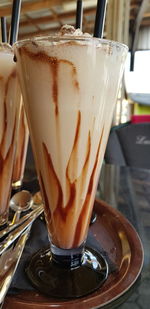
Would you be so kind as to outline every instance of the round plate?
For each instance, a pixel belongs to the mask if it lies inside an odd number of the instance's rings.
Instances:
[[[14,296],[7,296],[4,304],[3,309],[42,309],[55,308],[55,307],[63,309],[84,309],[99,308],[105,305],[109,305],[109,303],[114,301],[125,294],[133,285],[139,276],[143,265],[143,248],[138,235],[133,227],[123,215],[118,211],[102,201],[96,201],[94,210],[97,215],[97,219],[95,223],[90,226],[90,230],[97,240],[107,253],[112,262],[117,266],[118,271],[110,274],[107,280],[102,287],[95,292],[85,297],[69,301],[50,298],[36,292],[23,291]]]

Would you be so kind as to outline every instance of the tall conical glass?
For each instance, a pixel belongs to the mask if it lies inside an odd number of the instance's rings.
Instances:
[[[118,43],[90,37],[55,36],[53,37],[39,37],[32,40],[25,40],[15,44],[15,51],[17,64],[30,133],[39,180],[44,203],[46,220],[51,246],[51,253],[48,253],[55,265],[61,264],[61,268],[69,267],[71,269],[80,268],[86,264],[84,257],[85,251],[84,246],[86,239],[94,201],[96,189],[112,119],[113,112],[128,50],[126,46]],[[85,292],[70,292],[69,297],[80,296],[89,293],[92,289]],[[86,268],[96,268],[100,274],[99,266],[91,266],[93,259],[88,255],[89,264]],[[61,282],[61,291],[57,292],[58,288],[48,293],[55,296],[60,296],[63,287]],[[35,286],[39,287],[33,278],[33,273],[30,277]],[[47,293],[46,288],[42,288]]]
[[[14,56],[13,51],[11,46],[5,43],[0,43],[0,228],[3,229],[8,222],[9,206],[9,202],[11,191],[12,178],[14,159],[17,139],[18,129],[18,124],[20,117],[20,102],[21,94],[17,76],[16,71],[16,65],[13,60]]]

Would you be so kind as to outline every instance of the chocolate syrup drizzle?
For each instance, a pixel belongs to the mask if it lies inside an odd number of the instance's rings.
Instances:
[[[52,72],[53,80],[52,91],[53,103],[55,106],[55,115],[57,116],[59,112],[58,107],[58,86],[57,82],[58,78],[58,72],[59,64],[61,63],[65,63],[70,66],[71,66],[72,72],[72,76],[73,84],[78,91],[79,89],[79,84],[76,77],[77,77],[77,72],[75,67],[73,63],[67,60],[63,59],[58,59],[55,57],[51,57],[47,55],[47,54],[43,52],[33,53],[30,51],[25,47],[20,47],[19,52],[20,54],[24,54],[26,55],[33,60],[37,62],[37,61],[42,62],[48,63],[50,65],[50,69]]]
[[[21,172],[22,168],[22,164],[24,156],[24,152],[26,137],[26,128],[24,116],[24,110],[22,105],[21,111],[19,124],[18,141],[19,145],[16,147],[18,147],[18,151],[16,151],[16,157],[14,165],[13,176],[13,180],[14,182],[20,180]]]

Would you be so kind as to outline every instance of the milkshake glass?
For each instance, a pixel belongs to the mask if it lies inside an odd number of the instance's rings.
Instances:
[[[109,274],[106,262],[102,261],[91,249],[85,250],[84,246],[87,235],[90,220],[101,166],[105,150],[118,90],[122,75],[127,52],[127,47],[121,44],[85,36],[67,36],[46,37],[23,41],[15,44],[15,51],[23,96],[26,110],[33,149],[44,204],[46,221],[51,245],[51,251],[46,251],[34,256],[28,270],[28,274],[34,285],[45,293],[58,297],[78,297],[89,293],[99,287]],[[36,260],[54,264],[44,270],[33,268]],[[78,288],[74,287],[77,279]],[[70,279],[68,272],[72,270]],[[66,269],[62,276],[62,269]],[[79,268],[81,272],[78,278]],[[95,275],[94,280],[90,277]],[[57,267],[61,270],[59,274]],[[47,261],[49,255],[50,260]]]
[[[21,109],[18,127],[18,133],[16,149],[15,157],[14,161],[13,172],[13,181],[12,185],[13,189],[18,189],[22,185],[24,174],[26,160],[28,144],[29,136],[28,126],[23,104],[22,95],[21,97]]]
[[[18,127],[18,120],[20,116],[20,97],[21,95],[16,72],[16,65],[13,60],[14,56],[12,49],[8,44],[0,44],[0,226],[4,225],[7,221],[8,217],[9,204],[10,192],[11,194],[12,175],[16,142],[17,133]]]

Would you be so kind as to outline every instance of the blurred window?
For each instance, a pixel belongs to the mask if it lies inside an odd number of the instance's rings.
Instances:
[[[144,51],[136,51],[135,55],[134,64],[134,70],[135,72],[144,73],[145,76],[145,73],[147,77],[149,76],[150,72],[150,50],[146,50]]]

